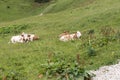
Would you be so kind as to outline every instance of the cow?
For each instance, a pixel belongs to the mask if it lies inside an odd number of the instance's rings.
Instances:
[[[31,41],[38,40],[39,38],[39,37],[33,34],[28,34],[23,32],[21,35],[13,36],[11,37],[11,41],[7,43],[18,43],[16,42],[20,43],[23,43]]]
[[[78,31],[72,34],[68,34],[62,35],[59,39],[60,41],[64,41],[65,42],[70,40],[74,40],[80,38],[81,34],[80,31]]]

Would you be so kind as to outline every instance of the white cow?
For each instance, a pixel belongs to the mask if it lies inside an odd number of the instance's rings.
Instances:
[[[77,33],[70,34],[62,35],[59,40],[62,41],[66,42],[67,41],[76,39],[80,38],[81,34],[80,31],[75,32]]]
[[[21,35],[16,36],[12,36],[11,41],[7,43],[15,43],[20,42],[18,43],[23,43],[35,40],[38,40],[39,38],[39,37],[33,34],[28,34],[23,32]]]

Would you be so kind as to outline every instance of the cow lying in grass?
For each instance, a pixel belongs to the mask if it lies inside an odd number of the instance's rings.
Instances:
[[[59,40],[62,41],[67,42],[65,41],[74,40],[80,38],[81,34],[80,31],[78,31],[72,34],[69,34],[69,33],[61,35]]]
[[[11,41],[11,43],[18,43],[16,42],[20,43],[23,43],[31,41],[38,40],[39,38],[39,37],[33,34],[27,34],[23,32],[21,35],[16,36],[12,36]]]

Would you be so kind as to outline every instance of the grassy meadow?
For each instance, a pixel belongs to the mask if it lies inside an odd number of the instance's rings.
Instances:
[[[45,64],[49,58],[49,54],[54,54],[59,56],[63,58],[67,61],[69,62],[69,57],[75,60],[76,60],[76,57],[79,53],[80,57],[80,66],[85,68],[83,69],[87,70],[91,70],[99,68],[100,66],[113,64],[117,62],[117,61],[120,57],[120,4],[119,6],[120,2],[119,0],[54,0],[49,3],[45,4],[39,5],[38,6],[33,8],[33,0],[26,0],[23,5],[23,0],[9,0],[8,3],[6,0],[2,0],[0,2],[0,15],[0,60],[0,80],[1,80],[5,77],[9,78],[6,80],[53,80],[53,78],[49,79],[45,76],[41,78],[37,77],[41,74],[42,67],[41,69],[41,64]],[[22,32],[29,33],[33,33],[39,36],[40,38],[39,40],[22,44],[20,43],[15,44],[9,43],[11,36],[21,34]],[[76,31],[79,30],[82,34],[81,38],[77,40],[73,41],[63,42],[59,41],[59,39],[58,35],[62,33],[64,31],[70,31],[70,33],[72,33]],[[6,4],[11,6],[9,10],[5,9]],[[83,80],[83,78],[79,78],[76,80]],[[20,6],[16,6],[18,2]],[[42,17],[39,13],[43,13]],[[21,7],[25,8],[23,9],[19,8]],[[4,1],[6,1],[6,3],[4,3]],[[60,57],[56,57],[54,58],[58,58]],[[14,3],[15,5],[12,4]]]

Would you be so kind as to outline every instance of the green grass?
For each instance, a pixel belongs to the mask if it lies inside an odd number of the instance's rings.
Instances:
[[[38,4],[40,3],[35,3],[34,0],[24,0],[26,1],[22,0],[18,1],[20,0],[8,0],[10,1],[5,0],[1,0],[0,3],[0,13],[1,19],[0,17],[0,22],[9,21],[15,20],[18,19],[27,17],[32,16],[38,14],[40,14],[42,11],[49,3],[42,3]]]
[[[109,0],[90,0],[90,3],[89,0],[58,0],[55,2],[53,2],[47,7],[43,10],[43,16],[36,15],[28,17],[28,14],[27,17],[28,18],[18,19],[17,13],[14,9],[12,13],[10,9],[10,14],[15,14],[14,18],[10,17],[5,17],[9,15],[4,12],[6,11],[2,11],[0,14],[4,20],[2,20],[6,22],[0,22],[0,27],[7,27],[11,25],[20,25],[27,24],[28,28],[25,29],[20,31],[20,33],[11,33],[4,35],[6,36],[0,35],[0,74],[0,78],[7,75],[8,73],[12,73],[18,72],[21,74],[19,78],[19,80],[40,80],[38,77],[40,69],[40,65],[44,63],[45,63],[49,53],[54,53],[59,54],[59,53],[63,54],[63,57],[67,56],[71,56],[75,57],[78,54],[80,54],[81,62],[82,66],[83,66],[88,70],[92,69],[96,69],[101,66],[105,65],[109,65],[115,63],[117,59],[119,59],[120,57],[119,52],[120,54],[120,49],[119,51],[120,46],[120,42],[119,40],[111,41],[106,45],[102,47],[98,47],[94,45],[93,45],[96,52],[96,56],[89,57],[88,54],[88,46],[85,47],[81,46],[85,43],[88,43],[89,40],[86,33],[89,30],[94,29],[96,37],[95,42],[103,37],[100,33],[101,28],[107,27],[111,27],[116,31],[120,30],[119,28],[120,24],[120,1],[118,0],[113,0],[115,1]],[[10,40],[11,36],[19,34],[23,31],[27,33],[34,33],[40,37],[40,40],[23,44],[8,44],[9,40]],[[77,31],[75,30],[79,30],[83,33],[81,34],[83,35],[81,39],[75,41],[63,42],[59,41],[58,35],[64,31],[66,30],[72,32],[70,33]],[[26,11],[29,10],[28,7],[24,10]],[[22,15],[22,17],[26,17],[26,15]],[[28,6],[28,2],[26,1],[27,6]],[[1,5],[5,7],[5,4]],[[19,8],[15,7],[13,8],[17,9]],[[45,78],[45,76],[43,80],[47,80]],[[21,1],[18,3],[22,3],[22,0]],[[39,12],[37,9],[35,11]],[[17,19],[19,20],[14,20]],[[12,20],[14,21],[9,21]]]

